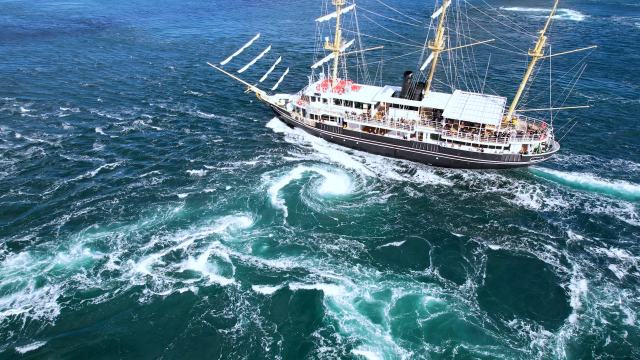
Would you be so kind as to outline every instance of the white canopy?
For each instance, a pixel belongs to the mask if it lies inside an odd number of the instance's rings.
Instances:
[[[496,126],[500,124],[503,117],[506,101],[507,99],[504,97],[474,93],[456,90],[453,94],[444,108],[443,117],[450,119],[478,123]]]

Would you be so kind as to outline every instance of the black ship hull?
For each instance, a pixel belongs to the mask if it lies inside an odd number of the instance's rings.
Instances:
[[[555,142],[553,150],[543,154],[526,155],[518,154],[497,154],[473,152],[410,140],[406,140],[381,136],[348,129],[319,122],[315,122],[313,126],[297,120],[285,109],[275,105],[269,104],[277,117],[291,127],[298,127],[310,134],[324,139],[330,142],[350,148],[384,156],[412,161],[440,167],[470,169],[504,169],[530,166],[545,161],[554,155],[559,150],[559,144]]]

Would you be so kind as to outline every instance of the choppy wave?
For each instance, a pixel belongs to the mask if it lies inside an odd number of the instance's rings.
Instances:
[[[588,16],[576,10],[563,8],[558,8],[556,14],[553,19],[559,20],[584,21]],[[521,7],[500,7],[501,10],[516,12],[522,12],[526,13],[535,14],[535,16],[547,16],[551,12],[551,8],[522,7]]]

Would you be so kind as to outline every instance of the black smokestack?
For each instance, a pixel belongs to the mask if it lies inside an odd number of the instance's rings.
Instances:
[[[411,89],[413,81],[413,72],[411,71],[405,71],[404,74],[404,78],[403,83],[400,94],[399,98],[405,98],[405,99],[409,98],[409,93]]]

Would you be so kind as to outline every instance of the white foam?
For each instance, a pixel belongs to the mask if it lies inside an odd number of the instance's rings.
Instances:
[[[553,18],[556,20],[562,20],[581,21],[585,20],[587,16],[579,11],[571,9],[559,8]],[[500,7],[501,10],[516,12],[521,12],[530,13],[537,17],[546,17],[550,13],[552,9],[550,8],[524,7]]]
[[[33,351],[43,346],[48,342],[44,341],[37,341],[27,345],[16,347],[15,348],[16,351],[21,354],[25,354],[25,353]]]
[[[197,110],[194,114],[198,117],[206,119],[213,119],[217,117],[217,115],[209,113],[204,112],[199,110]]]
[[[282,285],[273,286],[265,285],[252,285],[252,290],[256,292],[257,293],[265,295],[270,295],[274,293],[283,287]]]
[[[277,118],[274,118],[268,122],[266,126],[275,132],[285,134],[285,140],[291,143],[299,145],[311,145],[314,150],[315,156],[319,156],[324,160],[340,164],[344,168],[356,170],[360,173],[370,176],[376,175],[371,171],[360,161],[345,152],[346,149],[330,143],[318,137],[309,134],[298,128],[291,129],[285,124]]]
[[[432,167],[428,169],[423,168],[419,168],[416,172],[412,180],[416,182],[431,185],[441,185],[452,186],[453,184],[451,181],[436,174]]]
[[[181,250],[185,250],[192,246],[198,240],[203,239],[216,234],[223,236],[234,230],[246,229],[253,225],[253,220],[250,216],[244,215],[231,215],[219,218],[214,223],[182,231],[173,235],[173,241],[178,243],[177,244],[146,256],[142,258],[132,266],[135,272],[154,277],[156,276],[152,268],[154,264],[162,263],[161,259],[172,251]],[[218,245],[215,243],[196,259],[191,259],[182,265],[183,269],[203,270],[206,262],[210,254],[214,253],[227,262],[232,263],[228,253],[222,251]],[[209,276],[210,280],[218,283],[222,285],[227,285],[234,282],[234,280],[221,277],[214,271],[199,271]],[[150,244],[145,248],[151,248],[154,244]]]
[[[102,128],[101,127],[97,127],[93,130],[97,133],[101,135],[105,135],[105,136],[108,134],[104,133],[104,132]]]
[[[636,315],[632,310],[627,307],[621,306],[621,308],[622,312],[626,315],[623,321],[626,325],[633,326],[635,325],[636,319]]]
[[[211,283],[216,283],[222,286],[226,286],[235,283],[235,279],[222,276],[219,274],[216,267],[208,261],[214,249],[209,248],[197,257],[190,257],[183,263],[181,267],[182,271],[187,270],[198,272],[207,277]],[[227,255],[227,259],[230,261]]]
[[[570,295],[570,305],[573,310],[569,318],[569,323],[576,323],[578,319],[578,313],[582,307],[582,298],[585,297],[588,291],[588,284],[587,280],[575,273],[572,277],[569,285]]]
[[[292,291],[301,290],[318,290],[323,292],[325,296],[335,297],[344,295],[346,292],[345,288],[339,285],[334,284],[322,283],[307,284],[297,283],[290,283],[289,287]]]
[[[203,96],[205,94],[195,91],[191,90],[187,90],[183,93],[190,95],[193,95],[199,97]]]
[[[372,351],[366,350],[362,348],[351,349],[351,353],[357,356],[361,356],[368,360],[381,360],[382,358],[376,353]]]
[[[399,241],[397,242],[393,242],[385,244],[378,246],[378,248],[389,247],[398,247],[404,244],[407,241]]]
[[[250,228],[253,224],[254,220],[251,216],[244,214],[238,214],[234,215],[228,215],[216,220],[215,225],[213,231],[217,233],[222,233],[231,231],[242,230]]]
[[[307,157],[298,155],[290,160],[319,160],[337,164],[346,169],[351,170],[364,177],[397,181],[404,181],[432,185],[453,185],[448,179],[438,176],[432,168],[411,163],[355,150],[351,150],[336,144],[330,143],[323,139],[309,134],[299,128],[292,129],[276,118],[272,118],[266,126],[275,132],[284,134],[287,142],[297,145],[312,147],[313,153]],[[418,165],[418,170],[412,175],[402,174],[406,167],[414,167]]]
[[[120,162],[115,162],[113,163],[109,163],[102,165],[96,169],[88,173],[89,177],[93,177],[95,176],[101,171],[105,169],[108,170],[112,170],[119,166],[122,163]]]
[[[209,171],[205,169],[201,169],[199,170],[189,170],[185,171],[191,176],[196,177],[204,177],[208,172]]]
[[[618,267],[618,266],[614,264],[610,264],[609,266],[608,264],[608,269],[611,270],[618,279],[622,280],[622,279],[626,274],[626,272],[625,272]]]

